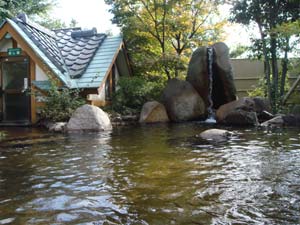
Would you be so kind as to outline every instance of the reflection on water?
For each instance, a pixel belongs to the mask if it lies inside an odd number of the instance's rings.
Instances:
[[[0,224],[171,224],[228,224],[232,223],[247,224],[300,224],[300,130],[276,130],[272,132],[254,129],[238,130],[239,137],[235,137],[227,143],[211,145],[194,137],[204,129],[200,124],[186,123],[188,124],[161,125],[119,128],[110,133],[69,134],[71,135],[51,134],[38,130],[8,130],[9,135],[7,140],[0,143]]]

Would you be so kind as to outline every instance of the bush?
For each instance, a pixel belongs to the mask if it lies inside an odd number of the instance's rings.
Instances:
[[[164,88],[163,82],[159,81],[148,81],[140,77],[122,77],[118,82],[118,86],[117,90],[113,96],[112,106],[112,110],[122,114],[134,114],[139,113],[142,107],[145,102],[159,99],[163,88]]]
[[[84,99],[79,96],[79,91],[78,89],[72,90],[66,88],[62,88],[60,91],[53,81],[52,83],[49,91],[47,91],[47,95],[45,98],[45,105],[41,110],[41,119],[44,119],[49,120],[55,122],[59,122],[57,121],[63,122],[68,121],[72,115],[72,114],[77,108],[81,106],[85,103]]]

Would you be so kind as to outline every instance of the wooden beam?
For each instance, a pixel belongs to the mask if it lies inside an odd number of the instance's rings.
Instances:
[[[0,39],[1,41],[8,32],[7,31],[8,26],[9,26],[7,22],[2,26],[2,28],[0,30]]]
[[[12,39],[12,46],[13,48],[17,48],[18,46],[18,45],[15,39]]]
[[[112,70],[112,68],[115,63],[119,53],[123,45],[123,41],[118,48],[109,67],[104,77],[104,78],[101,83],[98,89],[98,93],[100,93],[106,81],[106,80],[110,74]]]
[[[37,122],[36,109],[36,104],[35,91],[35,87],[32,85],[30,85],[31,89],[31,93],[32,92],[30,96],[31,100],[30,109],[31,107],[31,123],[34,124]],[[29,84],[31,84],[36,78],[36,72],[35,63],[31,58],[30,60],[30,80]]]

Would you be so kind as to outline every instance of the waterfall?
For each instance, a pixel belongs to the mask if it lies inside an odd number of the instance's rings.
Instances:
[[[208,123],[216,123],[216,122],[212,108],[213,106],[212,96],[213,82],[213,57],[214,57],[213,53],[213,49],[212,47],[208,47],[207,50],[207,55],[208,73],[208,106],[207,110],[208,114],[208,117],[205,122]]]

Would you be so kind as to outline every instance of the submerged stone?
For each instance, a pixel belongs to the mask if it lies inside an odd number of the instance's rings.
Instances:
[[[228,140],[233,134],[233,133],[227,130],[219,129],[208,129],[210,130],[206,130],[201,133],[200,134],[199,136],[203,139],[209,141],[218,142],[222,142]]]
[[[98,107],[86,104],[76,109],[72,116],[67,125],[67,130],[70,131],[100,131],[111,130],[112,126],[110,120],[108,116],[103,110]]]

